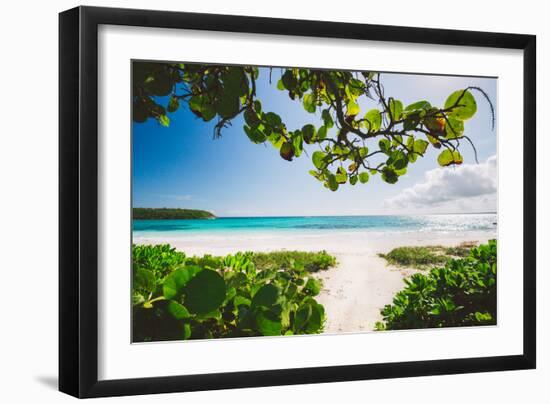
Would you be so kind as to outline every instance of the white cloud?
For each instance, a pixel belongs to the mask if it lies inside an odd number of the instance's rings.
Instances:
[[[497,173],[497,161],[496,156],[490,156],[485,163],[477,164],[465,164],[460,166],[434,169],[426,172],[423,181],[403,190],[400,194],[388,200],[389,206],[400,209],[433,212],[465,212],[496,211]]]

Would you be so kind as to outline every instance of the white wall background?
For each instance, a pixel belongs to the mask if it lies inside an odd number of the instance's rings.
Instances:
[[[4,3],[1,25],[0,102],[0,190],[0,397],[2,402],[67,402],[72,399],[56,391],[57,377],[57,88],[57,12],[80,4],[74,1],[63,0],[53,3],[33,1]],[[422,1],[395,0],[389,3],[360,0],[337,2],[282,0],[267,2],[248,0],[195,2],[106,0],[90,1],[87,5],[142,8],[311,19],[442,28],[528,33],[538,36],[538,189],[538,369],[533,371],[491,373],[269,388],[118,398],[109,401],[134,403],[163,403],[184,401],[188,403],[235,402],[275,403],[284,400],[288,402],[375,402],[440,403],[531,401],[541,402],[548,397],[547,383],[550,377],[550,326],[547,322],[547,311],[550,307],[550,278],[545,250],[550,242],[550,217],[543,207],[550,205],[550,194],[544,170],[544,150],[550,148],[550,142],[543,129],[550,102],[544,91],[549,90],[550,48],[550,32],[544,2],[529,0],[521,2],[475,1],[463,0],[450,8],[440,1]]]

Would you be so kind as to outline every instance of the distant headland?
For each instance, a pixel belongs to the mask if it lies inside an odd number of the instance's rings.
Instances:
[[[213,219],[217,217],[214,214],[210,212],[202,210],[171,208],[133,208],[133,219],[140,220],[152,220],[175,219]]]

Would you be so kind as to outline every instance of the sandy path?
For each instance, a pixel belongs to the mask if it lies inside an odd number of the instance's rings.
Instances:
[[[418,271],[413,269],[400,269],[386,266],[386,261],[373,252],[368,253],[348,254],[336,254],[339,265],[335,268],[322,273],[319,278],[323,280],[323,288],[317,300],[325,306],[327,321],[325,325],[325,333],[369,331],[373,330],[375,323],[381,320],[380,309],[386,305],[391,303],[394,295],[404,287],[404,278]]]

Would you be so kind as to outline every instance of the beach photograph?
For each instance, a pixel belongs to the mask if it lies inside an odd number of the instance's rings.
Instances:
[[[352,333],[497,325],[497,127],[497,78],[326,69],[175,62],[132,61],[132,341],[136,343],[224,338]]]

